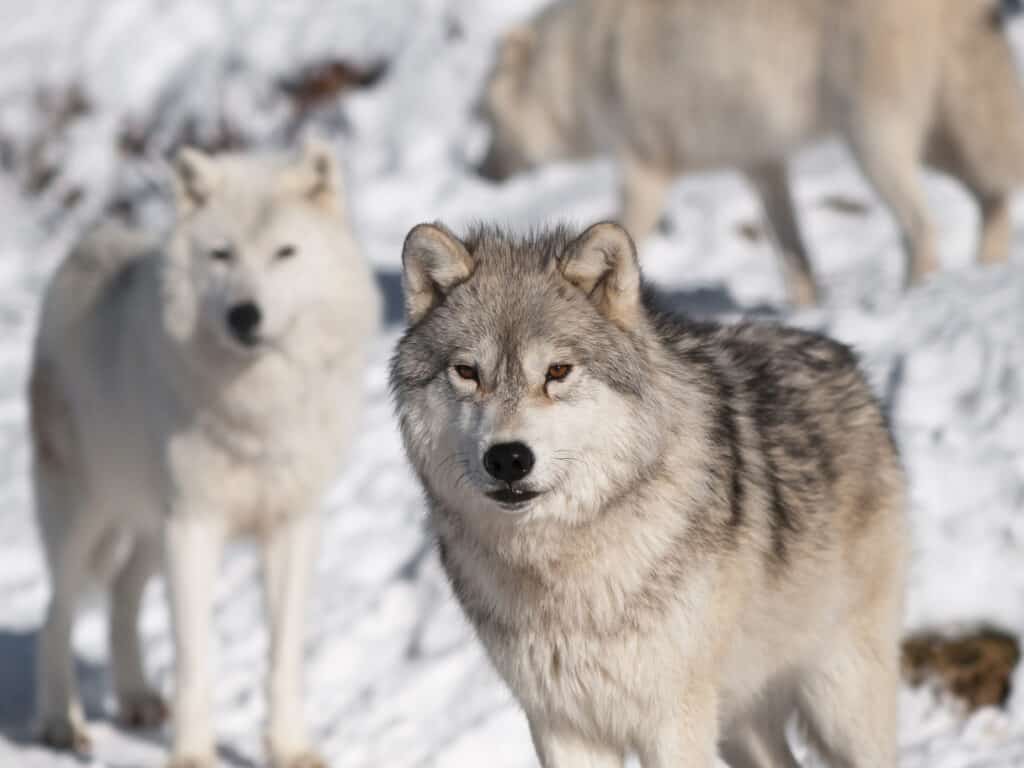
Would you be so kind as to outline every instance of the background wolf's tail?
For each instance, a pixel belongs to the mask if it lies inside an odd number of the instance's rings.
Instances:
[[[74,326],[92,306],[105,289],[126,267],[157,249],[157,241],[142,231],[108,218],[97,225],[78,242],[57,270],[45,296],[39,334],[40,348],[46,348],[46,341],[55,334],[62,336],[66,330]]]

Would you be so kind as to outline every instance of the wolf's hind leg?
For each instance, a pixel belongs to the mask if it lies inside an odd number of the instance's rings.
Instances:
[[[146,585],[159,565],[162,554],[159,538],[153,535],[135,539],[131,555],[115,576],[112,591],[109,630],[113,675],[122,720],[129,726],[146,728],[158,725],[166,718],[167,708],[163,699],[146,681],[138,628],[139,612]]]
[[[913,130],[890,119],[878,109],[863,115],[849,137],[851,147],[861,169],[881,199],[887,204],[901,231],[906,261],[905,283],[909,286],[915,285],[939,268],[938,254],[934,226],[930,218],[922,177],[920,140]]]
[[[997,264],[1006,261],[1009,255],[1012,224],[1010,214],[1010,194],[982,195],[975,193],[980,207],[981,225],[978,259],[980,263],[987,265]]]
[[[64,495],[40,488],[37,494],[38,503],[49,507],[42,512],[52,521],[62,521],[63,529],[55,540],[48,542],[52,592],[44,623],[39,635],[37,650],[37,714],[43,742],[57,749],[88,751],[90,744],[78,692],[71,645],[72,631],[77,602],[84,585],[88,583],[90,558],[101,532],[97,519],[84,510],[59,509],[52,506]]]
[[[621,224],[638,243],[655,228],[664,209],[666,194],[673,178],[671,174],[662,169],[626,157],[621,163],[622,168],[621,197]]]
[[[798,306],[811,306],[819,301],[819,292],[805,244],[800,232],[791,189],[784,162],[768,163],[749,170],[746,175],[759,194],[765,214],[769,222],[775,244],[783,260],[786,282],[791,301]]]

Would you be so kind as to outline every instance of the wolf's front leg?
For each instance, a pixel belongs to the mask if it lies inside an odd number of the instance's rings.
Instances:
[[[171,767],[211,768],[216,764],[210,702],[210,626],[212,595],[224,539],[223,524],[212,515],[190,514],[171,514],[166,526],[166,555],[167,581],[175,639],[176,675],[173,709],[174,738]]]
[[[683,706],[677,707],[676,711],[667,713],[657,722],[652,722],[650,729],[641,743],[637,745],[638,757],[643,768],[714,768],[717,764],[717,750],[718,732],[716,699],[712,691],[705,695],[692,694],[687,696]]]
[[[622,752],[594,744],[573,732],[553,726],[538,719],[530,718],[530,729],[537,754],[543,768],[622,768],[624,758]]]
[[[270,676],[268,689],[269,711],[268,747],[274,768],[316,768],[326,764],[310,749],[302,709],[302,658],[309,579],[315,556],[319,518],[315,512],[291,517],[267,533],[265,544],[265,585],[271,636]]]

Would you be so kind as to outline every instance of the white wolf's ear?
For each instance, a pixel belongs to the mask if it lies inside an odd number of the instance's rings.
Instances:
[[[431,309],[442,301],[444,296],[458,284],[470,277],[474,267],[474,261],[464,244],[440,224],[420,224],[413,228],[406,237],[402,252],[403,272],[403,288],[407,313],[410,325],[417,323]]]
[[[626,230],[614,223],[605,222],[593,225],[568,246],[560,259],[561,271],[566,280],[583,291],[603,315],[617,325],[628,330],[636,327],[642,313],[640,273],[635,245]]]
[[[174,176],[175,200],[178,211],[184,213],[203,206],[208,200],[219,180],[219,175],[216,160],[202,151],[189,147],[184,147],[178,151],[174,163]]]
[[[343,195],[343,186],[334,148],[322,138],[313,137],[305,140],[298,163],[285,172],[284,183],[288,191],[299,195],[317,204],[336,209],[340,208]]]

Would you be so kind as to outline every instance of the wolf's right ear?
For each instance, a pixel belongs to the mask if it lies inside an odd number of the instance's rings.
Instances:
[[[216,162],[212,157],[194,148],[184,147],[178,152],[174,162],[174,182],[176,207],[180,213],[185,213],[200,207],[207,202],[218,181]]]
[[[469,278],[474,268],[474,261],[464,244],[444,227],[438,224],[420,224],[413,228],[406,237],[402,252],[404,297],[409,323],[414,324],[424,317],[453,287]]]
[[[642,298],[639,263],[635,246],[627,231],[615,223],[605,222],[593,225],[568,246],[561,257],[559,263],[563,277],[584,292],[601,313],[618,326],[626,330],[636,327],[642,315]]]

